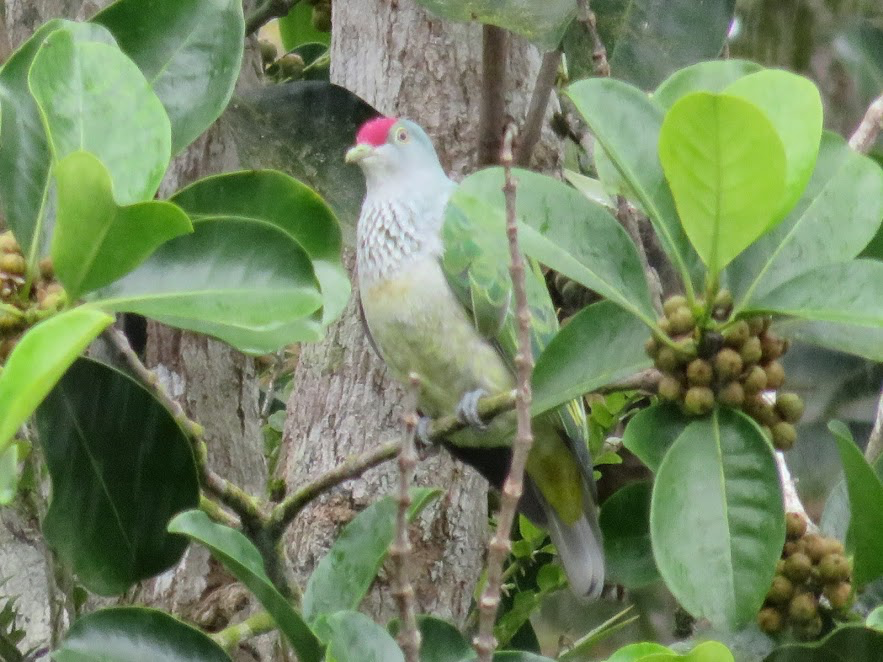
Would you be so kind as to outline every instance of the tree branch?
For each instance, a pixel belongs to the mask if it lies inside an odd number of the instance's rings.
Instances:
[[[524,124],[524,128],[519,146],[517,151],[516,164],[522,166],[528,166],[534,149],[541,135],[543,122],[551,93],[555,83],[561,58],[561,51],[556,49],[545,53],[537,77]]]
[[[219,645],[226,650],[230,650],[245,640],[273,631],[277,627],[275,622],[268,612],[261,611],[234,625],[229,626],[212,635],[211,638]]]
[[[504,561],[511,548],[510,536],[519,500],[523,492],[524,474],[528,456],[533,444],[530,408],[532,396],[530,380],[533,364],[530,335],[531,320],[526,293],[524,260],[519,249],[516,216],[516,187],[511,171],[513,163],[513,144],[516,134],[516,127],[510,123],[505,132],[500,160],[505,170],[505,183],[503,188],[506,204],[507,233],[510,253],[510,274],[514,289],[518,327],[518,352],[515,357],[517,388],[516,412],[517,416],[517,429],[512,451],[511,465],[502,490],[500,509],[497,516],[497,528],[489,546],[487,565],[487,582],[479,602],[479,631],[473,642],[480,662],[490,662],[497,643],[494,634],[494,626],[499,605]]]
[[[867,153],[876,140],[883,126],[883,93],[870,104],[865,115],[857,128],[849,140],[849,146],[856,151],[860,153]]]
[[[503,28],[485,24],[482,29],[482,94],[480,106],[479,125],[478,166],[496,164],[499,153],[500,144],[505,118],[505,92],[507,68],[508,34]]]
[[[261,4],[252,11],[246,18],[245,36],[247,37],[258,31],[262,26],[274,19],[286,16],[300,0],[265,0]]]
[[[577,21],[584,25],[591,37],[593,42],[593,51],[592,56],[595,72],[598,76],[605,77],[610,76],[610,68],[607,59],[606,49],[597,31],[597,21],[594,13],[591,9],[588,0],[577,0]]]

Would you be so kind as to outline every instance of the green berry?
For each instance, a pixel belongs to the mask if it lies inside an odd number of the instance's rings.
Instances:
[[[682,307],[686,307],[688,303],[686,298],[681,295],[673,295],[666,300],[663,305],[663,310],[666,316],[670,316],[676,310]]]
[[[659,345],[655,339],[651,337],[646,340],[644,346],[646,354],[651,358],[655,358],[659,349]]]
[[[777,361],[774,361],[765,366],[767,381],[766,388],[771,389],[778,389],[785,383],[785,373],[781,364]]]
[[[741,407],[745,398],[745,392],[743,386],[737,381],[731,381],[718,391],[718,400],[721,404],[736,408]]]
[[[262,59],[265,65],[275,61],[278,53],[275,45],[267,40],[259,40],[259,47]]]
[[[828,552],[828,547],[826,538],[816,533],[806,533],[803,538],[804,542],[805,552],[814,563],[818,563]]]
[[[657,320],[657,325],[662,333],[667,336],[671,336],[671,323],[667,317],[662,317]]]
[[[751,365],[760,361],[762,356],[761,345],[759,338],[752,336],[747,339],[740,349],[740,355],[745,365]]]
[[[772,426],[772,439],[774,447],[779,450],[786,451],[791,449],[796,441],[797,435],[796,430],[791,423],[783,422],[779,422]]]
[[[784,575],[789,579],[796,584],[801,584],[809,578],[812,566],[812,562],[807,555],[799,551],[795,551],[785,561]]]
[[[686,338],[677,342],[675,350],[676,356],[680,364],[687,364],[698,356],[698,349],[696,341],[692,338]]]
[[[762,350],[762,361],[767,362],[778,359],[784,353],[785,345],[784,341],[774,334],[767,332],[759,337]]]
[[[767,375],[765,370],[759,366],[752,366],[745,376],[743,384],[746,394],[754,395],[765,389],[767,385]]]
[[[763,332],[766,323],[765,318],[761,317],[753,317],[746,320],[749,326],[749,334],[755,336],[759,335]]]
[[[675,378],[669,375],[665,375],[660,380],[658,387],[658,394],[663,400],[670,401],[674,401],[679,400],[683,392],[680,382]]]
[[[660,372],[669,373],[673,372],[679,367],[679,362],[674,350],[671,347],[665,346],[660,348],[656,356],[655,365]]]
[[[20,253],[20,248],[14,236],[11,231],[7,231],[0,234],[0,253]]]
[[[299,79],[303,71],[305,66],[303,58],[299,55],[295,53],[290,53],[281,57],[278,62],[281,71],[284,78]]]
[[[673,311],[668,317],[671,325],[671,330],[673,334],[678,335],[684,334],[689,332],[695,327],[695,320],[691,311],[685,305]]]
[[[817,615],[817,602],[813,595],[809,593],[800,593],[792,598],[788,607],[788,614],[790,619],[796,623],[807,623],[813,620]]]
[[[841,554],[828,554],[823,557],[819,563],[819,571],[820,579],[826,583],[833,583],[849,579],[852,570],[850,562]]]
[[[326,3],[321,3],[317,4],[313,7],[311,19],[312,26],[318,31],[323,32],[330,32],[332,25],[331,2]]]
[[[712,410],[714,406],[714,395],[710,388],[703,386],[693,386],[687,390],[684,399],[684,406],[685,410],[688,414],[698,416],[706,414]]]
[[[735,323],[723,330],[724,341],[727,346],[736,348],[741,347],[744,342],[749,338],[749,326],[747,322],[743,320],[738,320]]]
[[[767,602],[778,605],[788,603],[791,599],[794,593],[794,587],[790,580],[781,575],[775,575],[770,588],[766,597]]]
[[[726,289],[721,289],[715,298],[713,306],[715,313],[725,318],[730,314],[733,304],[733,297],[731,292]]]
[[[807,530],[807,520],[801,515],[795,512],[789,512],[785,514],[786,524],[787,539],[794,540],[804,538]]]
[[[781,393],[777,395],[776,405],[776,409],[780,416],[786,421],[790,423],[795,423],[799,421],[804,411],[804,404],[801,398],[797,394],[791,393]]]
[[[807,641],[816,639],[822,631],[823,624],[820,616],[816,613],[815,617],[808,621],[803,623],[796,624],[794,628],[794,632],[797,638]]]
[[[760,629],[767,634],[774,634],[779,633],[782,629],[784,624],[782,615],[780,611],[772,607],[765,607],[758,612],[757,622]]]
[[[687,378],[690,386],[706,386],[710,385],[713,379],[713,370],[711,365],[708,361],[698,358],[690,362],[687,368]]]
[[[4,253],[0,255],[0,272],[13,275],[24,275],[27,266],[24,258],[21,254],[15,253]]]
[[[742,360],[739,354],[734,350],[730,348],[724,348],[715,356],[714,363],[714,367],[717,378],[721,381],[724,382],[736,379],[742,373],[743,365]]]

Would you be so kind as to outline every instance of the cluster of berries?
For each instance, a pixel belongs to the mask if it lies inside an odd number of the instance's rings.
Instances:
[[[823,629],[823,614],[835,620],[846,614],[852,600],[851,564],[844,554],[844,547],[838,540],[807,532],[807,521],[798,513],[788,513],[786,517],[787,527],[787,539],[770,588],[763,607],[758,614],[757,621],[760,628],[770,634],[781,633],[789,624],[796,637],[807,640],[817,638]]]
[[[5,362],[24,330],[50,312],[54,312],[63,305],[65,296],[62,288],[54,279],[51,260],[44,258],[40,263],[40,274],[31,286],[28,298],[23,298],[22,289],[26,283],[27,262],[18,243],[10,231],[0,233],[0,303],[5,304],[0,311],[0,364]]]
[[[708,323],[701,323],[705,315],[705,304],[700,299],[693,308],[682,295],[671,296],[664,304],[664,316],[657,322],[663,334],[650,338],[644,347],[662,375],[658,387],[660,399],[677,403],[686,414],[699,417],[711,411],[716,402],[731,407],[740,408],[757,421],[778,450],[789,450],[797,439],[794,425],[802,416],[804,404],[797,394],[777,392],[785,382],[785,374],[779,359],[788,349],[787,341],[778,337],[769,329],[770,319],[766,317],[732,320],[732,295],[726,290],[721,290],[716,297]]]

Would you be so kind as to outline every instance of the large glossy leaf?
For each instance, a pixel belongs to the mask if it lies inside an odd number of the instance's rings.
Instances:
[[[550,177],[517,169],[514,173],[517,189],[517,214],[522,224],[519,239],[522,250],[530,257],[603,295],[649,324],[653,324],[654,316],[645,279],[636,248],[619,223],[602,206],[591,202],[572,188]],[[475,173],[462,182],[451,198],[448,214],[461,213],[468,217],[472,227],[481,229],[488,242],[494,241],[503,251],[506,247],[504,197],[502,192],[503,172],[501,168],[490,168]]]
[[[341,262],[342,243],[340,229],[334,214],[316,192],[281,172],[268,170],[250,170],[204,178],[180,191],[170,200],[182,208],[193,218],[201,221],[248,219],[256,224],[263,223],[277,227],[292,237],[309,255],[323,296],[323,324],[328,324],[340,314],[348,301],[350,292],[350,280]]]
[[[328,635],[328,655],[326,659],[336,662],[404,662],[404,656],[392,636],[382,627],[361,613],[353,611],[341,611],[327,617],[324,624]]]
[[[7,223],[27,255],[34,257],[43,250],[45,205],[48,188],[51,160],[46,133],[38,107],[28,88],[28,72],[40,46],[49,34],[62,28],[71,33],[75,39],[97,41],[113,45],[113,37],[102,27],[54,19],[42,25],[5,63],[0,72],[0,136],[0,204]]]
[[[735,0],[708,0],[698,3],[693,0],[594,0],[590,5],[596,16],[599,35],[607,50],[607,57],[612,76],[626,81],[646,90],[651,90],[674,71],[702,60],[718,57],[722,50],[733,14]],[[593,74],[593,40],[583,25],[575,21],[570,27],[563,41],[571,79],[584,78]]]
[[[57,208],[51,252],[55,272],[71,299],[77,299],[82,293],[107,285],[136,267],[160,245],[171,238],[192,231],[190,220],[176,205],[167,202],[149,201],[121,207],[114,201],[110,174],[95,155],[77,150],[58,162],[53,170],[56,182]]]
[[[449,20],[458,21],[476,21],[498,26],[525,37],[545,50],[551,50],[557,48],[569,23],[576,13],[576,0],[549,0],[543,3],[538,3],[532,0],[416,0],[435,14]]]
[[[676,203],[681,222],[695,249],[714,276],[735,257],[769,228],[780,206],[784,188],[786,167],[784,150],[775,129],[763,113],[751,103],[729,95],[698,92],[682,97],[666,114],[659,137],[659,157]]]
[[[103,25],[113,33],[120,47],[139,67],[164,106],[171,122],[172,154],[181,151],[216,120],[229,101],[238,77],[244,44],[244,24],[242,3],[238,0],[118,0],[91,20]]]
[[[364,178],[358,167],[344,163],[343,154],[354,143],[357,130],[363,122],[380,113],[350,91],[327,82],[301,81],[284,84],[268,86],[233,99],[222,120],[230,126],[243,165],[255,169],[272,168],[286,172],[316,190],[331,207],[341,222],[345,241],[354,246],[356,222],[365,192]]]
[[[763,662],[851,662],[859,660],[863,662],[883,662],[883,632],[857,624],[848,624],[837,627],[820,641],[802,644],[788,644],[778,648],[765,658]]]
[[[616,492],[603,503],[599,518],[599,522],[603,535],[607,574],[610,581],[630,589],[642,587],[660,578],[655,563],[651,545],[649,523],[652,484],[648,480],[628,484]]]
[[[113,317],[97,310],[80,307],[51,317],[28,330],[20,340],[8,358],[0,376],[0,451],[6,448],[9,441],[78,356],[104,328],[113,322]]]
[[[303,614],[307,622],[313,623],[321,616],[357,607],[367,593],[385,559],[395,534],[395,518],[398,505],[392,497],[384,497],[367,507],[343,528],[329,551],[321,560],[309,579],[303,598]],[[439,495],[439,490],[419,488],[412,491],[412,505],[408,513],[411,520],[433,499]]]
[[[681,434],[690,421],[674,404],[660,403],[641,410],[628,421],[623,437],[623,445],[643,462],[647,467],[656,472],[669,448]]]
[[[189,441],[172,416],[145,388],[117,370],[91,360],[79,359],[68,371],[37,410],[36,423],[52,483],[52,500],[42,526],[45,536],[58,555],[75,571],[80,582],[92,591],[106,596],[121,593],[138,581],[157,574],[176,563],[183,553],[187,542],[166,532],[166,523],[177,512],[198,505],[199,495],[196,467]]]
[[[851,517],[849,497],[845,479],[841,479],[834,486],[827,497],[819,524],[821,531],[826,535],[834,537],[845,542],[847,538]],[[883,455],[874,462],[872,467],[879,480],[883,481]],[[852,440],[851,434],[845,438]]]
[[[822,140],[813,175],[796,207],[781,224],[757,241],[732,262],[727,271],[727,285],[742,302],[737,302],[737,309],[754,295],[761,295],[801,273],[826,264],[847,261],[857,256],[873,237],[883,219],[883,171],[876,163],[852,150],[840,136],[826,131]]]
[[[421,615],[416,617],[421,636],[420,662],[458,662],[462,660],[475,657],[474,651],[464,636],[453,624],[435,617],[426,615]],[[396,637],[401,623],[397,620],[390,623],[390,632]]]
[[[230,662],[230,656],[206,634],[162,611],[140,607],[117,607],[97,611],[79,618],[70,629],[58,648],[52,654],[52,658],[58,662]]]
[[[113,183],[114,198],[122,205],[152,199],[168,166],[170,155],[170,124],[164,108],[137,67],[117,47],[90,41],[76,41],[71,32],[59,29],[45,40],[35,58],[28,77],[29,87],[39,107],[48,134],[50,150],[56,161],[75,151],[84,150],[95,154],[109,170]]]
[[[613,79],[595,79],[577,82],[568,88],[567,93],[587,123],[615,169],[628,186],[628,196],[633,197],[650,219],[666,253],[685,282],[698,281],[698,259],[681,225],[669,187],[664,175],[658,154],[659,134],[664,114],[663,109],[635,87]]]
[[[214,522],[201,510],[191,510],[179,514],[168,525],[168,531],[185,535],[209,548],[213,556],[253,593],[270,614],[298,655],[301,662],[317,662],[323,659],[322,645],[300,616],[276,588],[267,575],[259,551],[241,532]]]
[[[245,219],[234,220],[194,218],[194,233],[173,239],[162,246],[138,268],[121,279],[88,296],[106,310],[135,312],[170,325],[215,336],[245,352],[266,353],[296,341],[315,340],[321,337],[321,294],[308,254],[293,237],[278,227]]]
[[[601,386],[611,383],[648,367],[652,364],[642,349],[649,332],[645,324],[628,312],[607,301],[601,301],[586,308],[570,319],[539,356],[532,376],[533,392],[532,412],[536,415],[545,412]]]
[[[717,93],[722,92],[728,85],[745,76],[761,70],[761,65],[745,60],[732,59],[728,60],[712,60],[698,63],[675,72],[660,84],[652,94],[653,100],[667,109],[682,97],[689,93],[701,91]]]
[[[848,353],[866,358],[873,361],[883,362],[883,328],[876,326],[865,326],[814,321],[790,319],[776,325],[777,329],[782,332],[784,336],[801,342]]]
[[[650,520],[653,551],[660,574],[681,605],[695,616],[708,618],[713,625],[737,628],[751,621],[760,607],[771,582],[785,537],[783,504],[773,449],[756,423],[737,411],[717,408],[712,414],[690,424],[670,448],[660,466],[654,483]]]
[[[855,553],[853,576],[855,581],[860,585],[867,584],[883,574],[883,485],[873,469],[869,466],[856,445],[848,428],[840,421],[832,421],[829,426],[837,441],[837,445],[843,466],[850,508],[850,521],[847,536],[847,544]]]

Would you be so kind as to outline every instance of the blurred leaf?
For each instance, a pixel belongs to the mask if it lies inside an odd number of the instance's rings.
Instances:
[[[475,21],[498,26],[525,37],[543,50],[552,50],[557,48],[570,22],[576,14],[576,0],[548,0],[543,3],[538,3],[533,0],[417,0],[419,4],[430,10],[433,14],[452,21]]]
[[[113,317],[91,308],[79,307],[53,316],[29,329],[21,338],[9,356],[0,375],[0,451],[6,448],[9,441],[53,387],[76,358],[102,330],[114,321]]]
[[[474,658],[475,654],[471,646],[457,628],[452,624],[436,617],[425,615],[417,615],[417,622],[421,635],[420,662],[460,662],[465,659]],[[396,620],[390,624],[390,630],[393,636],[397,636],[400,628],[400,622]]]
[[[623,445],[654,472],[658,471],[659,466],[668,450],[681,434],[690,421],[673,403],[659,403],[641,410],[629,420],[623,435]]]
[[[590,6],[596,17],[598,33],[607,50],[607,57],[612,76],[649,91],[678,69],[706,59],[715,58],[721,53],[734,12],[735,0],[708,0],[698,3],[693,0],[594,0]],[[572,80],[593,75],[593,40],[584,25],[574,20],[562,42]]]
[[[297,2],[287,15],[278,19],[279,32],[284,50],[288,52],[304,44],[311,43],[320,43],[326,46],[330,45],[331,33],[317,30],[312,23],[313,4],[306,2]]]
[[[819,641],[805,644],[788,644],[778,648],[765,658],[763,662],[848,662],[861,660],[861,662],[883,662],[883,632],[856,624],[840,625]]]
[[[333,213],[317,193],[300,182],[280,172],[269,170],[251,170],[206,177],[176,193],[171,200],[199,222],[247,220],[257,224],[272,225],[290,235],[309,255],[323,295],[323,324],[328,324],[336,319],[344,309],[350,295],[350,280],[341,262],[342,242],[340,228]]]
[[[777,329],[782,332],[785,337],[812,345],[849,353],[878,362],[883,362],[883,329],[877,326],[864,326],[804,320],[790,319],[777,324]]]
[[[171,124],[173,154],[180,152],[215,121],[229,102],[239,73],[244,45],[244,22],[242,4],[239,0],[150,0],[148,5],[144,0],[117,0],[90,20],[108,27],[123,50],[141,70],[167,111]]]
[[[387,496],[378,500],[359,513],[343,528],[329,551],[319,562],[309,579],[304,593],[302,610],[305,620],[312,625],[319,617],[348,609],[356,609],[367,593],[386,557],[395,534],[395,519],[398,506],[394,498]],[[411,491],[413,503],[409,511],[409,522],[413,520],[428,503],[439,496],[441,491],[437,489],[416,488]]]
[[[537,415],[602,386],[650,367],[651,363],[642,349],[649,332],[645,324],[631,314],[609,301],[602,301],[587,307],[572,317],[552,340],[539,356],[532,376],[533,392],[532,412]]]
[[[679,654],[671,652],[654,653],[642,658],[640,658],[641,662],[675,662],[679,661],[688,662],[734,662],[734,657],[728,648],[719,642],[713,641],[706,641],[697,645],[687,653],[683,654]]]
[[[852,150],[840,136],[827,131],[823,136],[813,175],[800,200],[783,222],[752,245],[731,264],[727,271],[727,284],[737,298],[737,309],[754,295],[761,295],[804,272],[823,265],[850,260],[858,255],[871,239],[883,220],[883,170],[872,161]]]
[[[186,540],[167,534],[165,525],[175,512],[198,505],[199,491],[196,468],[190,443],[170,413],[145,388],[126,375],[103,364],[80,358],[66,373],[37,410],[36,423],[52,483],[52,499],[42,527],[47,541],[90,591],[103,595],[118,595],[138,581],[162,572],[176,563],[185,550]]]
[[[529,619],[534,612],[538,610],[545,592],[528,589],[521,589],[515,593],[511,604],[506,612],[499,617],[494,627],[494,635],[500,647],[507,647],[513,638]],[[547,565],[542,568],[550,567],[554,569],[556,566]]]
[[[883,28],[869,17],[863,19],[855,20],[833,39],[834,50],[838,58],[849,74],[855,87],[858,106],[865,108],[883,91]],[[879,154],[883,146],[883,136],[878,136],[875,151]]]
[[[591,630],[576,642],[571,649],[561,654],[558,659],[561,662],[579,661],[585,659],[585,655],[597,644],[628,625],[638,620],[639,616],[631,613],[634,607],[630,605]]]
[[[140,607],[117,607],[99,610],[81,617],[72,626],[57,650],[52,653],[52,659],[58,662],[230,662],[230,658],[225,651],[201,631],[160,610]]]
[[[666,114],[659,137],[659,156],[674,197],[682,224],[693,245],[713,277],[734,258],[769,228],[781,203],[784,188],[786,163],[782,144],[772,124],[755,105],[733,96],[698,92],[681,98]]]
[[[169,532],[183,534],[208,547],[213,556],[253,593],[270,614],[295,651],[302,662],[318,662],[323,659],[321,643],[295,610],[275,587],[266,573],[261,555],[255,546],[239,531],[211,521],[206,513],[200,510],[191,510],[178,514],[168,525]]]
[[[652,94],[652,99],[666,109],[670,108],[682,97],[690,93],[702,91],[714,93],[720,93],[730,84],[743,77],[761,70],[761,65],[745,60],[731,59],[729,60],[712,60],[698,63],[675,72],[661,83]]]
[[[854,581],[860,585],[867,584],[883,574],[883,484],[874,471],[865,460],[855,443],[847,426],[839,421],[831,421],[827,427],[835,437],[843,466],[850,507],[850,521],[847,536],[847,546],[855,553],[853,575]]]
[[[95,154],[111,173],[114,199],[121,205],[152,199],[170,160],[170,126],[167,114],[145,78],[131,60],[114,46],[90,41],[76,41],[71,32],[59,29],[45,40],[35,58],[28,75],[29,87],[38,105],[46,127],[53,159],[57,161],[76,151],[83,150]]]
[[[57,184],[57,217],[52,239],[52,258],[55,271],[71,299],[76,300],[82,293],[109,284],[134,268],[150,255],[158,246],[169,239],[192,231],[190,220],[176,205],[167,202],[151,201],[120,207],[114,201],[110,173],[96,157],[87,152],[78,151],[72,153],[55,165],[54,174]]]
[[[320,306],[322,297],[308,254],[290,234],[278,227],[246,218],[228,219],[193,217],[194,233],[167,241],[134,271],[88,297],[100,307],[109,311],[134,312],[175,327],[215,336],[244,352],[260,354],[272,352],[293,342],[319,339],[322,334]]]
[[[668,587],[685,609],[698,618],[708,618],[712,624],[736,628],[753,620],[769,588],[785,537],[782,497],[773,449],[756,423],[740,412],[728,409],[717,409],[711,414],[690,424],[669,449],[658,470],[654,484],[650,518],[651,535],[657,567]]]
[[[551,659],[543,656],[528,652],[518,651],[503,651],[493,654],[493,662],[555,662]]]
[[[0,452],[0,505],[7,505],[12,502],[16,495],[18,484],[18,467],[19,457],[17,444],[12,443]]]
[[[328,636],[327,660],[335,662],[404,662],[404,656],[395,641],[386,630],[361,613],[353,611],[340,611],[328,616],[325,620]]]
[[[49,179],[51,160],[46,132],[38,107],[28,88],[28,72],[41,44],[49,34],[63,28],[77,40],[99,41],[113,45],[113,37],[102,27],[57,19],[53,19],[40,26],[34,34],[8,58],[0,71],[0,136],[0,206],[6,221],[16,237],[26,256],[36,256],[43,253],[44,215]]]
[[[883,632],[883,606],[879,606],[870,613],[867,617],[865,623],[866,626]]]
[[[649,522],[652,485],[650,481],[639,481],[627,485],[619,489],[602,504],[599,521],[603,536],[606,563],[609,580],[630,589],[642,587],[659,579],[659,573],[656,567],[651,546]]]
[[[628,193],[649,217],[664,249],[684,281],[698,281],[698,258],[681,225],[668,184],[664,176],[657,149],[664,110],[639,90],[623,82],[610,79],[593,79],[578,82],[568,87],[567,93],[589,126],[597,141],[630,189]]]
[[[651,642],[642,642],[627,645],[619,649],[611,656],[605,662],[637,662],[647,656],[652,654],[661,653],[672,653],[671,649],[657,643]]]
[[[834,537],[845,543],[847,538],[851,516],[849,498],[845,480],[841,477],[827,496],[819,525],[820,529],[825,535]],[[883,483],[883,455],[874,462],[873,469],[878,479]]]
[[[565,169],[564,174],[565,179],[592,202],[599,204],[611,209],[615,209],[615,205],[606,191],[605,192],[604,186],[600,180],[591,178],[574,171]]]
[[[345,241],[351,246],[355,241],[355,226],[365,192],[364,178],[358,168],[344,163],[344,153],[354,144],[356,132],[363,122],[380,113],[347,89],[328,83],[313,81],[300,81],[279,85],[272,85],[235,98],[223,116],[223,121],[229,124],[243,165],[253,169],[272,168],[285,172],[315,189],[332,208],[342,225]]]

